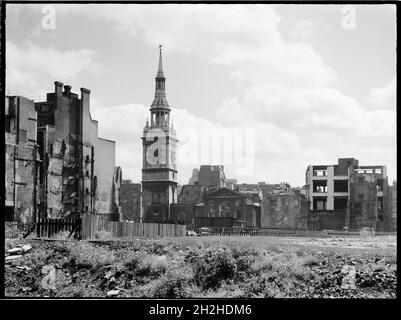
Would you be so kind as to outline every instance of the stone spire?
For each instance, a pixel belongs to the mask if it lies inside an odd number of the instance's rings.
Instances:
[[[162,45],[159,45],[159,64],[156,78],[161,78],[165,79],[164,72],[163,74],[162,59]]]

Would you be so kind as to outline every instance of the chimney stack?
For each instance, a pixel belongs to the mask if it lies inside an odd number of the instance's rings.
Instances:
[[[60,96],[62,95],[62,91],[63,83],[58,81],[56,81],[54,82],[55,86],[55,92],[56,96]]]
[[[64,88],[64,94],[69,97],[71,92],[71,86],[69,85],[65,85]]]

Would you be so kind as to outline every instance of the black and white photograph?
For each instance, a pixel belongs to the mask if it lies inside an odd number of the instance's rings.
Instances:
[[[217,301],[284,299],[397,300],[397,109],[396,105],[397,11],[395,2],[361,3],[209,3],[18,2],[2,2],[2,89],[4,101],[1,116],[4,138],[2,216],[4,223],[4,299],[92,299],[96,300],[151,299],[156,302],[145,313],[149,315],[169,315],[180,319],[193,315],[251,315],[251,302],[219,305]],[[190,309],[163,306],[156,301],[205,299],[216,302]]]

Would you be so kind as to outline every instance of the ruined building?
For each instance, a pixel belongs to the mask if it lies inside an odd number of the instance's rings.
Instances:
[[[195,168],[194,167],[192,174],[192,175],[189,180],[188,185],[194,185],[195,183],[199,183],[199,169]]]
[[[143,222],[162,221],[171,219],[170,214],[170,203],[177,203],[177,182],[176,149],[177,143],[176,132],[170,120],[170,113],[171,109],[166,99],[165,83],[166,79],[164,75],[162,64],[162,52],[160,47],[158,71],[155,80],[156,85],[155,90],[155,96],[150,108],[150,122],[147,120],[143,133],[142,141],[143,147],[142,191]]]
[[[141,189],[141,183],[132,183],[131,180],[123,180],[121,186],[121,193],[120,200],[122,212],[122,216],[123,220],[127,220],[137,222],[141,222],[141,208],[142,210],[141,198],[142,194]]]
[[[5,217],[6,221],[15,221],[23,223],[27,223],[35,221],[37,214],[37,200],[38,190],[37,179],[40,162],[37,145],[37,115],[33,101],[21,96],[11,96],[5,98],[5,149],[6,153],[5,158],[5,176],[6,180],[5,191]]]
[[[220,188],[226,187],[226,178],[224,172],[224,165],[201,165],[199,170],[194,168],[192,177],[188,180],[190,185],[197,183],[203,187],[208,190],[216,190]]]
[[[387,175],[385,166],[359,166],[359,160],[352,158],[338,158],[338,165],[319,165],[309,166],[306,171],[306,177],[307,197],[311,213],[308,218],[308,227],[312,229],[359,229],[362,227],[371,227],[376,230],[387,230],[391,229],[392,220],[391,207],[389,204],[389,188]]]
[[[283,183],[281,184],[260,184],[259,188],[261,191],[261,224],[262,228],[297,228],[301,229],[306,228],[306,220],[308,211],[306,198],[299,192],[293,190],[288,184]]]
[[[121,170],[115,167],[115,142],[110,140],[98,137],[98,122],[92,119],[90,112],[90,90],[81,87],[79,96],[71,91],[71,87],[56,80],[54,92],[48,93],[46,101],[36,102],[35,106],[38,114],[38,126],[37,133],[39,146],[38,150],[42,163],[39,172],[39,183],[40,189],[39,200],[39,213],[40,217],[59,218],[84,212],[107,215],[114,220],[118,220],[121,214],[118,201],[119,185],[121,181]]]

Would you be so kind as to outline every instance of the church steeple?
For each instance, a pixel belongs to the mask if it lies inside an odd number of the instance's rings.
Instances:
[[[164,75],[162,61],[162,47],[163,46],[159,45],[159,61],[157,74],[155,80],[155,96],[150,108],[151,114],[151,127],[157,126],[168,127],[170,123],[170,118],[169,114],[171,109],[166,98],[165,83],[166,79]]]
[[[159,56],[158,67],[155,82],[155,92],[154,99],[150,107],[150,113],[151,117],[144,128],[142,140],[143,150],[142,189],[142,222],[154,222],[171,220],[170,209],[170,205],[177,202],[177,175],[176,152],[178,141],[176,137],[176,133],[170,121],[170,107],[166,99],[165,84],[166,79],[163,71],[162,56],[162,49],[159,45]]]

